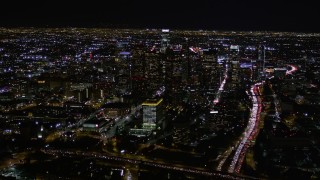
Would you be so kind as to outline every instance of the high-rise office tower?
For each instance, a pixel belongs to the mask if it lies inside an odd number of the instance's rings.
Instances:
[[[163,99],[149,99],[142,103],[143,111],[143,129],[148,129],[152,130],[161,129],[163,128],[164,114]]]
[[[169,45],[170,42],[169,35],[170,30],[168,29],[162,29],[161,40],[161,50],[159,50],[163,53],[165,53],[166,50]]]

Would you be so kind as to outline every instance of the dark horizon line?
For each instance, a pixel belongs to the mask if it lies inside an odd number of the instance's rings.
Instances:
[[[307,29],[307,30],[300,29],[300,30],[276,28],[270,29],[272,28],[250,28],[246,27],[240,28],[220,27],[216,28],[200,26],[197,27],[193,26],[188,26],[180,25],[182,26],[162,25],[141,25],[119,24],[106,24],[102,23],[92,24],[76,24],[64,23],[57,25],[59,24],[34,24],[32,23],[27,25],[25,24],[11,24],[1,25],[0,23],[0,28],[89,28],[87,29],[94,28],[108,28],[113,29],[111,28],[118,29],[164,29],[181,30],[200,31],[198,30],[209,31],[242,32],[266,32],[299,33],[320,33],[320,30],[311,30]]]

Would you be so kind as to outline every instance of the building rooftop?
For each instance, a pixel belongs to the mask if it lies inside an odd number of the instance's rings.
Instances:
[[[148,99],[144,102],[141,104],[144,106],[156,106],[160,104],[163,100],[162,98],[160,99]]]

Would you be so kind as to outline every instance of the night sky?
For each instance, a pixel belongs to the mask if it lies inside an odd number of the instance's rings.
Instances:
[[[62,27],[66,26],[87,27],[116,27],[149,28],[207,29],[214,30],[259,30],[288,31],[311,32],[320,32],[319,21],[320,15],[320,11],[316,1],[306,0],[300,2],[296,2],[283,0],[221,0],[164,0],[160,1],[152,0],[147,1],[131,0],[119,0],[115,1],[105,0],[98,1],[92,0],[88,0],[84,2],[76,1],[66,3],[61,1],[50,1],[36,2],[32,1],[22,2],[12,0],[7,4],[1,5],[0,14],[0,26],[11,27],[11,26]]]

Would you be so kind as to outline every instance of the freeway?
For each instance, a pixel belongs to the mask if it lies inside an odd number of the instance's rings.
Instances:
[[[291,68],[291,69],[286,71],[286,75],[290,75],[294,73],[294,72],[298,70],[297,66],[289,64],[286,66],[290,66]]]
[[[233,172],[239,173],[248,148],[250,146],[250,142],[256,138],[258,131],[258,125],[259,123],[261,110],[262,108],[260,95],[259,88],[261,85],[261,83],[257,83],[253,85],[252,86],[250,91],[251,95],[253,106],[251,110],[251,116],[249,120],[247,128],[246,128],[242,138],[241,139],[240,143],[237,143],[237,148],[235,152],[234,156],[228,170],[229,173],[235,173]],[[225,153],[224,158],[220,162],[217,168],[218,171],[220,171],[228,156],[234,149],[234,147],[230,147]],[[278,120],[280,119],[279,115],[280,113],[280,109],[279,102],[275,94],[273,94],[274,102],[275,104],[276,116]],[[289,70],[287,70],[286,75],[290,75],[297,71],[299,69],[294,65],[287,64],[292,68]]]
[[[250,91],[252,95],[252,102],[253,106],[251,110],[251,115],[247,126],[243,134],[243,136],[236,150],[233,158],[228,170],[229,173],[233,173],[235,172],[239,173],[245,156],[247,150],[250,145],[251,140],[253,140],[256,136],[258,132],[258,122],[259,124],[261,110],[262,108],[260,96],[256,96],[260,93],[259,90],[261,83],[257,83],[253,85],[252,86],[250,90]]]
[[[95,152],[82,151],[70,150],[47,149],[46,149],[41,149],[42,152],[46,154],[52,155],[56,157],[60,156],[67,157],[75,157],[82,156],[88,158],[95,158],[108,160],[112,160],[120,162],[133,164],[138,165],[142,165],[159,168],[173,170],[188,173],[192,173],[200,175],[219,178],[228,179],[234,179],[238,180],[243,179],[257,179],[252,177],[246,176],[242,176],[223,172],[211,171],[206,171],[205,169],[193,167],[177,164],[167,163],[162,161],[161,163],[159,162],[154,161],[150,160],[142,160],[137,157],[130,157],[132,158],[117,156],[109,155],[105,153]]]

